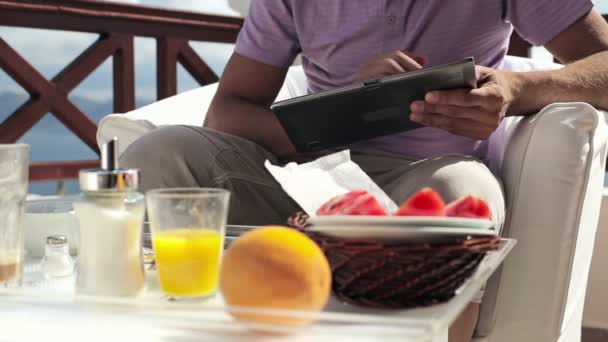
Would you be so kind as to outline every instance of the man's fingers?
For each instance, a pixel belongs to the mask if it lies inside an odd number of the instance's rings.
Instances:
[[[425,95],[425,101],[431,104],[438,104],[458,106],[469,107],[480,106],[482,103],[482,99],[479,95],[472,93],[472,90],[466,89],[455,89],[457,90],[437,91],[431,91]]]
[[[504,102],[504,98],[499,88],[494,86],[487,86],[471,90],[467,89],[461,89],[442,91],[431,91],[425,95],[425,100],[427,103],[434,104],[449,105],[467,107],[474,107],[478,106],[489,109],[502,108]]]
[[[410,71],[420,69],[422,68],[421,64],[419,63],[402,51],[395,51],[391,57],[394,60],[406,71]]]
[[[421,113],[413,113],[410,115],[410,119],[415,122],[419,123],[426,126],[430,126],[447,130],[451,129],[452,124],[455,119],[450,117],[437,114]]]
[[[425,57],[419,56],[415,56],[407,54],[412,58],[419,64],[423,67],[427,64],[427,59]]]
[[[491,86],[487,86],[476,89],[471,90],[471,95],[479,98],[483,99],[483,105],[487,108],[491,108],[502,107],[504,103],[504,98],[498,87]]]
[[[427,103],[423,101],[415,101],[411,106],[411,111],[415,113],[426,113],[439,114],[455,118],[469,119],[489,125],[498,125],[499,117],[490,112],[482,107],[465,107],[449,105],[438,105]]]
[[[362,81],[387,76],[398,74],[422,68],[421,64],[427,63],[425,59],[421,57],[411,56],[402,51],[396,51],[384,54],[383,54],[366,63],[360,70],[357,78]]]
[[[359,79],[363,81],[371,79],[403,73],[404,69],[394,60],[390,58],[385,58],[381,63],[377,63],[370,66],[366,69],[359,75]]]
[[[469,119],[455,118],[438,114],[430,114],[412,113],[411,118],[415,121],[426,126],[439,128],[447,131],[451,133],[474,139],[486,139],[495,131],[495,127],[489,126],[474,120]]]
[[[383,64],[382,65],[382,71],[383,75],[388,76],[397,74],[402,73],[406,71],[401,64],[397,61],[391,58],[386,58]]]

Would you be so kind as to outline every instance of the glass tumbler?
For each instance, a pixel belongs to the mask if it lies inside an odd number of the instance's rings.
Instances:
[[[224,240],[230,194],[227,190],[206,188],[177,188],[152,190],[146,193],[147,208],[161,291],[171,299],[188,299],[209,297],[216,293],[218,285],[219,269]]]
[[[29,146],[24,144],[11,144],[7,145],[0,145],[0,286],[10,287],[20,285],[24,258],[24,246],[23,219],[24,207],[28,186]]]

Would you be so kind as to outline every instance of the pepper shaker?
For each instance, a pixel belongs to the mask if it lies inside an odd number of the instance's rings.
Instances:
[[[55,278],[66,277],[72,275],[74,270],[74,261],[69,253],[69,247],[67,237],[63,235],[53,235],[46,238],[45,253],[41,263],[41,267],[43,274],[46,278]]]
[[[118,142],[115,138],[102,146],[102,169],[80,170],[79,179],[82,194],[81,199],[74,204],[76,214],[80,224],[80,248],[78,262],[78,272],[76,286],[78,293],[91,295],[128,297],[137,296],[145,287],[145,279],[141,251],[141,236],[145,210],[144,196],[138,192],[140,175],[140,170],[119,168],[116,151]]]

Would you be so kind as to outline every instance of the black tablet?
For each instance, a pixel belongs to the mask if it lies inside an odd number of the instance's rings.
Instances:
[[[463,88],[476,88],[475,66],[473,57],[464,60],[364,82],[314,94],[302,96],[274,103],[271,108],[288,134],[298,153],[314,152],[346,145],[360,141],[410,130],[421,126],[409,120],[410,104],[414,101],[424,99],[425,94],[430,91]]]

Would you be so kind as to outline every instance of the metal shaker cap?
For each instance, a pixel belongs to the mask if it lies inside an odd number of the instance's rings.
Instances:
[[[101,169],[93,169],[81,170],[79,173],[79,180],[81,191],[88,192],[126,192],[137,191],[139,187],[140,177],[140,169],[120,169],[118,163],[118,155],[117,151],[118,141],[117,137],[102,145],[101,154]]]
[[[67,237],[63,235],[51,235],[46,238],[46,245],[51,246],[57,246],[55,247],[63,246],[67,245]]]

